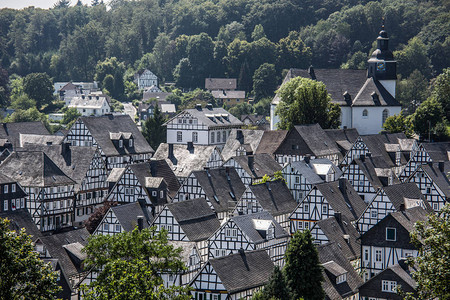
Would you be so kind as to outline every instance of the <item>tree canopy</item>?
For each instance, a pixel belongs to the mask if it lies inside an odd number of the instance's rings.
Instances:
[[[85,263],[87,267],[98,273],[97,280],[82,286],[83,295],[85,299],[190,299],[187,289],[182,287],[164,287],[160,272],[166,272],[177,273],[185,267],[180,258],[181,248],[175,248],[167,243],[167,231],[156,232],[156,227],[146,228],[141,231],[136,227],[133,231],[120,233],[113,235],[99,235],[91,236],[85,249],[87,256]]]
[[[34,247],[31,238],[26,233],[24,228],[19,232],[15,232],[9,229],[9,220],[4,218],[0,218],[0,263],[1,267],[0,278],[0,299],[53,299],[60,288],[57,284],[57,275],[52,269],[51,265],[45,263],[39,257],[38,252],[34,251]]]
[[[162,142],[163,144],[166,140],[166,127],[162,125],[164,124],[166,120],[160,110],[156,101],[153,103],[154,107],[154,111],[153,116],[148,118],[144,123],[142,132],[147,141],[153,149],[157,149]]]
[[[53,99],[53,85],[51,80],[49,76],[45,73],[31,73],[26,76],[23,81],[23,90],[31,99],[35,100],[39,108],[46,104],[50,103]]]
[[[297,125],[319,123],[322,128],[337,128],[340,124],[339,118],[340,116],[340,108],[338,104],[333,104],[324,84],[321,82],[301,77],[297,77],[284,84],[277,93],[281,100],[277,108],[276,113],[280,118],[279,129],[290,129]]]

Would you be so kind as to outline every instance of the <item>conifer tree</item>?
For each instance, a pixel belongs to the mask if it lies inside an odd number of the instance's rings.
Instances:
[[[278,299],[282,300],[285,299],[289,299],[289,292],[287,288],[285,278],[283,274],[281,269],[277,266],[276,266],[271,276],[270,280],[264,289],[264,293],[268,300],[269,299]]]
[[[155,150],[158,148],[161,143],[165,142],[166,138],[166,127],[162,126],[165,122],[165,118],[158,107],[157,103],[155,103],[154,115],[146,120],[143,125],[143,129],[142,133],[152,148]]]
[[[312,237],[310,231],[307,230],[303,232],[297,231],[294,235],[290,242],[285,255],[286,263],[284,270],[286,280],[286,284],[289,289],[291,295],[291,299],[296,299],[303,298],[306,300],[321,300],[325,298],[325,293],[322,287],[323,276],[316,247],[313,243]]]

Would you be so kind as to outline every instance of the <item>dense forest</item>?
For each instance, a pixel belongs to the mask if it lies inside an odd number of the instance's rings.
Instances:
[[[440,74],[444,68],[449,66],[450,54],[450,0],[390,0],[375,1],[359,0],[167,0],[112,0],[106,4],[97,0],[93,0],[91,6],[82,5],[80,1],[71,7],[69,0],[60,0],[49,10],[30,7],[22,10],[0,9],[0,64],[8,73],[23,76],[36,72],[45,72],[55,81],[87,81],[96,80],[118,91],[111,96],[118,99],[130,97],[132,74],[138,69],[149,68],[164,82],[173,81],[181,88],[203,87],[205,77],[238,77],[239,88],[249,92],[253,90],[255,76],[263,87],[268,76],[279,83],[286,68],[306,68],[311,65],[317,68],[365,68],[368,55],[373,49],[383,18],[391,40],[390,44],[398,61],[400,101],[410,99],[411,89],[415,90],[414,96],[419,103],[428,97],[426,90],[430,80]]]

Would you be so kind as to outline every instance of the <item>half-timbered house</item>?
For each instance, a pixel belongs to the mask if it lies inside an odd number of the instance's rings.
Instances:
[[[22,209],[26,208],[26,199],[27,195],[21,185],[15,181],[4,174],[0,174],[0,213],[3,212],[13,211],[17,209]]]
[[[64,140],[74,146],[92,147],[93,146],[98,148],[102,156],[105,159],[108,172],[113,168],[124,167],[130,164],[149,161],[152,156],[154,151],[145,139],[129,115],[114,115],[110,114],[99,117],[81,117],[73,124]]]
[[[378,191],[376,195],[356,221],[358,231],[363,234],[375,225],[390,213],[418,206],[424,208],[428,213],[432,213],[433,211],[431,207],[415,184],[411,182],[412,183],[405,183],[384,187]]]
[[[359,287],[360,300],[380,300],[384,299],[401,300],[405,297],[397,292],[400,286],[404,293],[412,294],[412,296],[417,297],[417,283],[412,277],[412,273],[417,271],[410,266],[409,267],[403,259],[397,264],[388,267],[365,282]]]
[[[283,167],[282,172],[283,177],[285,180],[288,187],[297,203],[301,202],[308,192],[312,189],[313,185],[325,182],[335,181],[341,176],[342,172],[329,160],[324,158],[311,160],[309,156],[307,156],[302,160],[288,163]]]
[[[251,299],[252,295],[261,288],[268,282],[273,271],[274,266],[266,252],[262,250],[247,252],[241,251],[238,253],[209,260],[195,276],[189,285],[193,289],[191,292],[194,300],[205,300],[209,299],[220,300],[231,299],[229,300],[247,299]]]
[[[342,177],[346,178],[366,203],[370,203],[377,193],[379,189],[385,186],[401,183],[392,169],[384,169],[375,167],[371,154],[367,153],[367,157],[364,155],[354,159],[343,172]]]
[[[360,257],[361,249],[359,239],[360,235],[348,218],[337,212],[335,216],[316,222],[311,229],[311,234],[314,239],[314,243],[317,244],[336,243],[339,247],[346,259],[352,262],[357,261]]]
[[[10,153],[20,146],[20,134],[50,135],[49,131],[46,128],[42,122],[38,121],[34,122],[18,122],[4,123],[0,123],[0,152],[6,149],[8,149]]]
[[[234,167],[241,178],[245,186],[248,186],[252,184],[257,183],[266,175],[273,177],[276,172],[281,171],[281,166],[268,154],[257,154],[253,155],[251,152],[246,155],[236,156],[232,157],[227,161],[225,162],[223,166],[230,167]]]
[[[164,159],[173,171],[180,183],[183,183],[186,179],[193,171],[202,170],[205,168],[217,168],[223,165],[223,160],[219,150],[216,146],[194,145],[191,142],[186,145],[161,143],[154,156],[155,159],[160,160]]]
[[[351,263],[348,261],[339,244],[335,242],[331,242],[318,246],[318,250],[319,260],[323,268],[324,281],[322,283],[322,287],[326,295],[325,299],[329,300],[334,299],[359,300],[358,287],[363,283],[360,277],[353,267]]]
[[[240,128],[243,124],[241,121],[222,108],[213,108],[211,104],[207,104],[205,108],[202,108],[201,104],[197,104],[195,108],[191,109],[186,109],[167,121],[165,125],[167,128],[167,143],[172,144],[187,144],[189,141],[195,145],[216,145],[221,148],[224,146],[230,133],[233,128]]]
[[[282,165],[288,162],[299,161],[308,155],[312,158],[327,158],[337,165],[341,154],[334,141],[330,139],[323,129],[321,128],[319,124],[313,124],[311,125],[304,125],[296,126],[291,130],[289,132],[286,137],[274,153],[276,161]]]
[[[231,218],[218,229],[208,240],[208,256],[210,259],[237,253],[241,248],[247,251],[262,249],[266,250],[269,256],[274,263],[281,266],[284,266],[284,256],[287,246],[289,235],[268,212],[264,211],[256,213],[236,216]]]
[[[419,165],[407,180],[410,182],[414,182],[422,193],[424,197],[431,206],[435,212],[439,212],[446,203],[450,202],[450,182],[448,177],[447,177],[450,171],[450,161],[440,162],[434,163],[430,162],[426,164]]]
[[[188,280],[192,278],[193,272],[198,271],[200,264],[204,264],[208,258],[208,238],[213,235],[220,226],[219,220],[204,198],[197,198],[184,201],[167,204],[161,212],[155,218],[152,225],[157,227],[157,231],[164,229],[168,232],[168,240],[172,241],[189,242],[194,243],[196,247],[192,247],[189,260],[186,266],[188,269],[182,276],[181,280],[185,285]]]
[[[276,180],[274,181],[268,181],[264,183],[249,186],[239,200],[234,210],[233,215],[251,214],[263,211],[268,211],[281,226],[284,230],[289,231],[289,215],[295,208],[297,204],[283,180]]]
[[[449,161],[450,159],[450,142],[442,142],[440,143],[423,143],[416,147],[412,150],[410,159],[403,169],[399,176],[400,180],[406,181],[416,169],[420,165],[430,162]]]
[[[224,219],[231,213],[232,213],[237,202],[245,191],[245,187],[236,171],[233,167],[222,167],[217,169],[208,169],[201,171],[194,171],[185,181],[180,188],[173,200],[173,202],[184,201],[188,199],[201,198],[205,198],[210,206],[217,215],[220,221]]]
[[[410,234],[414,229],[414,224],[419,221],[425,221],[427,218],[427,212],[421,207],[415,207],[401,211],[390,213],[362,235],[361,240],[362,255],[361,260],[361,265],[365,282],[383,270],[398,263],[401,258],[414,257],[418,255],[417,247],[412,243]]]
[[[226,142],[226,143],[221,152],[224,161],[228,161],[232,157],[236,156],[247,155],[247,153],[255,153],[258,146],[264,133],[264,130],[240,129],[232,129]]]
[[[22,186],[24,190],[28,195],[26,205],[26,207],[31,214],[35,223],[41,231],[49,231],[71,226],[73,221],[74,201],[74,186],[76,182],[67,176],[44,152],[38,151],[18,151],[11,154],[0,166],[0,173],[5,174]]]
[[[291,233],[294,233],[298,230],[310,230],[316,222],[336,215],[336,213],[343,215],[351,222],[355,221],[364,211],[367,205],[361,198],[346,179],[342,178],[337,181],[331,182],[327,182],[315,185],[305,197],[303,201],[299,204],[290,216]]]
[[[359,136],[359,134],[356,128],[345,128],[341,129],[324,129],[325,132],[331,140],[333,140],[340,151],[343,158],[346,154],[351,148],[354,143]]]
[[[151,165],[150,163],[140,163],[127,166],[126,168],[116,168],[112,170],[107,180],[108,185],[113,185],[106,198],[106,201],[116,202],[120,204],[139,202],[146,207],[153,217],[161,211],[163,207],[168,201],[168,185],[164,178],[165,177],[153,177]]]

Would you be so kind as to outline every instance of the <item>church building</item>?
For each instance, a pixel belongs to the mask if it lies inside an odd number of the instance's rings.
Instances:
[[[299,76],[323,82],[326,86],[327,90],[330,95],[333,102],[339,104],[341,108],[341,128],[356,128],[360,134],[364,135],[379,133],[382,129],[382,125],[388,117],[401,112],[401,105],[395,98],[397,73],[396,75],[396,63],[392,52],[389,48],[389,37],[383,27],[377,38],[377,47],[368,61],[368,70],[322,69],[315,69],[311,66],[308,70],[296,69],[290,69],[283,82],[283,84],[287,82],[291,79]],[[275,110],[281,99],[277,94],[272,101],[271,106],[271,130],[275,130],[279,121],[279,117],[275,115]]]

